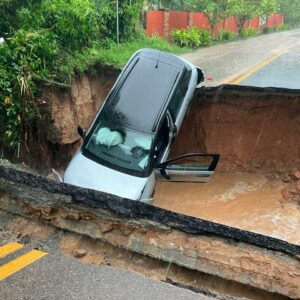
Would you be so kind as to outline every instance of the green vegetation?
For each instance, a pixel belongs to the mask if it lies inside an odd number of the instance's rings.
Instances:
[[[280,9],[281,13],[283,13],[285,17],[285,23],[293,27],[297,27],[296,26],[300,27],[300,1],[296,0],[277,0],[279,1]]]
[[[142,0],[128,0],[120,1],[120,39],[121,43],[118,48],[114,42],[116,26],[115,1],[102,0],[0,0],[0,37],[5,42],[0,42],[0,146],[16,147],[20,140],[27,143],[28,139],[36,138],[39,132],[40,121],[48,117],[41,113],[39,108],[41,104],[39,98],[41,92],[40,87],[44,84],[57,84],[61,86],[69,84],[71,79],[74,74],[83,72],[96,63],[111,65],[117,67],[124,65],[131,55],[138,49],[148,47],[179,53],[183,50],[157,37],[147,38],[139,30],[139,19]]]
[[[237,39],[237,35],[236,33],[229,30],[219,30],[217,40],[222,41],[231,41]]]
[[[123,66],[129,59],[133,53],[140,49],[145,48],[151,48],[178,54],[186,52],[189,49],[185,48],[181,48],[175,45],[170,44],[165,40],[155,36],[149,38],[142,35],[135,40],[122,43],[118,47],[114,42],[107,48],[100,47],[99,45],[95,45],[94,47],[90,48],[83,52],[78,52],[71,55],[65,65],[61,67],[62,74],[67,74],[71,77],[75,74],[81,74],[83,73],[95,65],[99,63],[110,66],[118,68]]]
[[[233,16],[237,26],[240,35],[246,21],[251,19],[256,16],[261,16],[263,15],[268,16],[280,11],[279,2],[292,1],[290,0],[165,0],[157,1],[155,3],[161,7],[165,7],[175,9],[181,9],[195,11],[202,11],[206,16],[209,22],[211,34],[215,26],[218,22],[222,22],[228,17]]]
[[[206,46],[209,46],[211,43],[211,39],[212,39],[211,35],[208,31],[194,27],[191,28],[174,30],[172,33],[172,38],[175,43],[182,47],[195,48]]]
[[[258,35],[258,31],[256,29],[252,28],[243,28],[240,33],[240,37],[243,38],[247,38],[251,37],[256,36]]]
[[[287,22],[293,26],[300,23],[300,13],[299,1],[283,0],[183,0],[153,0],[147,2],[164,7],[169,7],[179,9],[200,10],[204,12],[209,21],[211,32],[194,28],[173,31],[172,38],[179,47],[171,44],[157,37],[148,38],[141,33],[140,24],[140,15],[144,0],[119,0],[120,38],[121,45],[116,45],[116,0],[0,0],[0,146],[6,146],[15,147],[21,140],[26,143],[27,139],[36,136],[42,119],[47,117],[39,111],[40,104],[39,97],[41,93],[40,87],[44,84],[57,84],[61,86],[68,85],[74,74],[81,74],[96,64],[104,64],[121,68],[135,51],[141,48],[154,48],[176,53],[187,51],[183,47],[193,48],[210,45],[213,41],[212,32],[215,25],[229,16],[234,16],[239,28],[239,35],[244,38],[258,34],[253,30],[244,28],[244,22],[256,15],[269,15],[278,10],[278,2]],[[236,34],[226,31],[220,31],[217,41],[228,41],[237,38]],[[282,26],[272,29],[265,27],[264,33],[288,28]]]

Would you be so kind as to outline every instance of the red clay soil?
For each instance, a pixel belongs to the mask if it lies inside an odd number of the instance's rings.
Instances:
[[[300,165],[300,94],[280,94],[261,92],[248,92],[220,91],[198,95],[198,99],[194,102],[176,140],[173,150],[173,156],[188,152],[209,152],[222,154],[218,170],[222,171],[237,170],[260,172],[285,172]]]

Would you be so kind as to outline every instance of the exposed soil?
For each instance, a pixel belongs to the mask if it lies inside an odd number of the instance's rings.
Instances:
[[[222,171],[229,171],[236,170],[261,173],[270,172],[287,172],[296,166],[300,166],[300,94],[274,93],[261,90],[260,92],[248,90],[238,92],[225,90],[221,86],[218,90],[202,92],[193,103],[189,113],[186,117],[173,146],[173,156],[189,152],[201,152],[220,153],[221,157],[218,169]]]
[[[282,203],[283,198],[281,192],[288,184],[283,182],[279,176],[269,174],[236,172],[219,172],[207,183],[178,183],[162,182],[158,183],[155,196],[154,205],[173,211],[188,215],[247,230],[268,235],[288,241],[296,244],[300,244],[300,207],[292,203]]]
[[[152,278],[152,279],[164,281],[190,289],[199,293],[207,295],[217,299],[230,300],[234,300],[241,299],[235,297],[242,297],[242,299],[251,299],[260,300],[268,299],[281,300],[288,299],[281,295],[269,293],[265,291],[207,274],[192,270],[136,253],[119,248],[106,243],[76,234],[56,229],[50,226],[34,221],[8,214],[0,210],[0,244],[15,241],[27,244],[47,252],[53,253],[58,250],[68,256],[75,257],[75,251],[82,248],[87,254],[78,259],[85,263],[99,265],[108,265],[116,268],[127,269]],[[40,232],[44,232],[44,234],[35,234]]]

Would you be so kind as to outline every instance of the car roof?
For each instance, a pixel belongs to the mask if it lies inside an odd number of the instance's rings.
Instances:
[[[169,100],[177,83],[185,71],[191,69],[191,65],[178,57],[172,54],[161,51],[149,49],[143,49],[134,54],[123,70],[119,79],[110,95],[104,110],[100,115],[113,116],[115,122],[123,123],[125,126],[141,132],[149,133],[153,133],[157,130],[157,126],[167,110]]]

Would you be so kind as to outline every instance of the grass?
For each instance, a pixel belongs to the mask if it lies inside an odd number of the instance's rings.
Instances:
[[[149,48],[156,49],[177,54],[181,54],[188,51],[188,48],[182,48],[175,45],[170,44],[165,40],[156,36],[151,37],[141,36],[134,41],[122,43],[118,46],[114,43],[110,42],[110,44],[107,48],[103,48],[103,45],[97,45],[82,52],[71,55],[66,58],[66,63],[63,63],[60,68],[60,72],[67,76],[69,79],[73,76],[75,72],[82,74],[96,64],[100,64],[117,68],[123,67],[135,51],[144,48]]]

